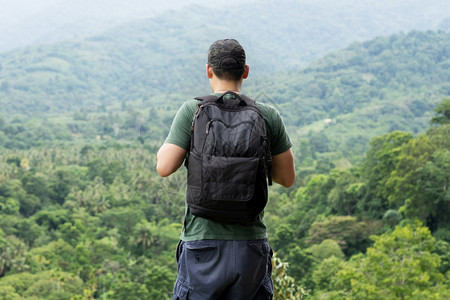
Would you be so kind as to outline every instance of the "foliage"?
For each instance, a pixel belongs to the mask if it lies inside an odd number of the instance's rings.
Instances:
[[[339,245],[335,240],[329,239],[325,239],[319,244],[312,245],[308,250],[309,250],[316,259],[316,260],[320,262],[326,259],[334,256],[335,257],[340,259],[344,259],[344,254],[341,249]]]
[[[144,50],[153,25],[165,28],[170,24],[149,20],[145,27],[149,32],[127,45],[113,38],[124,32],[56,45],[24,49],[2,56],[0,100],[4,114],[0,120],[0,296],[6,299],[33,297],[49,299],[169,299],[176,274],[176,264],[173,257],[181,228],[184,208],[185,172],[183,168],[169,178],[162,179],[155,172],[156,151],[167,133],[176,108],[185,96],[167,92],[167,88],[183,88],[173,83],[196,85],[195,71],[180,65],[171,43],[151,45],[171,55],[172,76],[163,73],[161,56],[133,52],[137,43]],[[354,44],[317,61],[304,70],[294,70],[262,81],[257,80],[248,86],[250,92],[265,88],[274,92],[270,100],[282,113],[293,142],[299,178],[291,189],[272,187],[265,217],[271,244],[280,257],[274,256],[273,275],[277,299],[298,299],[306,295],[305,290],[315,299],[439,299],[448,296],[450,224],[447,220],[449,214],[450,134],[447,119],[448,97],[437,106],[431,127],[425,131],[433,106],[448,93],[449,37],[445,32],[411,32]],[[199,61],[201,56],[194,48],[206,46],[200,40],[190,37],[181,43],[191,51],[187,58]],[[142,67],[157,66],[152,76],[146,77],[136,63],[143,54]],[[415,219],[421,220],[426,227],[416,224]]]
[[[374,243],[373,247],[367,249],[367,254],[355,256],[344,268],[337,273],[338,279],[336,285],[345,289],[349,299],[442,299],[450,296],[450,289],[443,284],[443,274],[439,272],[440,256],[434,253],[434,240],[427,228],[421,227],[419,223],[396,228],[393,233],[373,237]]]
[[[148,298],[169,298],[176,272],[173,257],[181,228],[180,221],[183,209],[180,205],[183,201],[182,195],[178,193],[167,194],[170,184],[163,184],[157,177],[155,169],[155,152],[150,152],[142,145],[125,145],[118,149],[103,147],[92,147],[88,149],[82,145],[74,145],[17,151],[3,150],[0,162],[0,197],[2,205],[0,239],[0,291],[7,297],[19,297],[33,296],[48,299],[85,299],[122,297],[130,289],[136,291],[138,300],[145,293]],[[29,162],[27,168],[16,162],[25,159]],[[26,280],[35,274],[39,280],[33,278],[28,285]],[[18,275],[25,286],[19,287]],[[73,280],[69,278],[67,274],[76,274]],[[50,276],[57,276],[59,283]],[[129,282],[119,278],[130,278]],[[45,277],[49,271],[50,280]],[[91,156],[95,152],[98,159]],[[77,287],[72,289],[72,281]]]
[[[450,98],[446,98],[448,99],[443,100],[434,110],[436,114],[431,120],[431,123],[438,124],[450,124]]]
[[[369,226],[366,222],[358,222],[355,217],[347,216],[332,216],[323,221],[317,221],[312,224],[307,242],[311,244],[319,244],[324,242],[325,240],[330,239],[335,240],[345,254],[349,256],[361,251],[368,245],[368,238],[377,228],[373,226]]]
[[[203,54],[210,41],[201,36],[175,40],[177,47],[171,42],[155,43],[157,32],[168,26],[178,33],[186,23],[176,25],[168,21],[167,16],[141,23],[141,27],[128,27],[85,40],[18,50],[1,56],[3,68],[0,79],[9,88],[0,90],[2,108],[0,118],[0,144],[9,149],[23,149],[51,144],[55,139],[61,143],[82,141],[92,143],[101,140],[115,141],[124,140],[142,143],[149,141],[162,141],[166,136],[177,108],[182,101],[206,92],[202,72]],[[271,103],[279,109],[297,144],[308,140],[309,155],[296,157],[301,173],[308,176],[317,171],[325,174],[336,165],[336,161],[344,157],[351,163],[360,162],[371,138],[384,133],[400,130],[417,134],[426,128],[433,108],[442,98],[448,96],[448,60],[449,38],[446,32],[410,32],[353,44],[349,47],[317,60],[305,69],[282,70],[281,73],[262,78],[258,75],[247,83],[245,92],[261,101]],[[257,37],[252,48],[268,48]],[[194,15],[206,12],[198,7],[188,13]],[[168,76],[162,63],[170,67],[172,76]],[[174,51],[189,51],[184,56]],[[184,95],[172,93],[174,90],[183,91]],[[256,61],[260,54],[256,51],[253,56]],[[285,44],[279,51],[285,52],[287,48]],[[127,42],[122,41],[123,35],[127,36]],[[280,57],[275,49],[269,49]],[[281,65],[277,59],[273,65]],[[278,10],[278,4],[272,8]]]
[[[341,259],[335,256],[331,256],[323,260],[314,270],[312,276],[315,286],[316,291],[321,291],[319,292],[315,292],[315,295],[328,293],[334,289],[333,282],[338,279],[337,274],[345,266],[345,262]]]
[[[272,258],[272,271],[274,292],[273,299],[293,300],[304,299],[309,293],[303,288],[296,285],[292,277],[287,274],[288,264],[289,263],[283,262],[277,256],[275,252]]]

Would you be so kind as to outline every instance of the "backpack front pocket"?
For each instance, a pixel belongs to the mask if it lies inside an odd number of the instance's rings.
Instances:
[[[205,197],[213,200],[234,201],[249,201],[252,197],[254,192],[256,176],[258,168],[259,159],[255,157],[251,158],[247,157],[221,157],[205,154],[203,156],[202,174],[203,180],[203,192]]]

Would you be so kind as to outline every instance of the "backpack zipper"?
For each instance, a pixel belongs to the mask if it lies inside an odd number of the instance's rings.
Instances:
[[[238,125],[247,124],[254,125],[255,123],[256,122],[247,121],[241,122],[236,124],[228,125],[221,120],[219,119],[212,119],[205,125],[206,129],[205,133],[208,134],[211,126],[211,123],[214,121],[218,121],[224,124],[227,128],[232,128],[240,126]]]

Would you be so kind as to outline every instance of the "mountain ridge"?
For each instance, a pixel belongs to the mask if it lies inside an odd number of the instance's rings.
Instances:
[[[239,17],[231,22],[217,22],[225,15],[231,15],[232,10],[219,11],[199,5],[192,5],[182,10],[166,12],[156,17],[118,27],[91,37],[48,45],[31,46],[14,51],[0,54],[0,102],[4,113],[32,111],[43,112],[64,112],[73,107],[85,106],[90,109],[99,105],[109,105],[115,101],[123,102],[151,98],[174,91],[182,91],[187,94],[202,94],[207,92],[207,82],[204,78],[204,67],[207,48],[214,40],[225,37],[234,37],[240,40],[247,52],[253,78],[261,77],[290,69],[296,70],[306,67],[308,62],[361,38],[371,25],[382,21],[383,9],[360,29],[350,24],[344,25],[347,18],[365,18],[368,12],[358,14],[358,5],[342,18],[341,29],[331,25],[339,19],[330,12],[321,12],[325,2],[316,3],[288,1],[277,2],[263,1],[261,5],[242,5]],[[347,1],[345,5],[340,3],[338,14],[348,9],[352,1]],[[400,20],[389,20],[392,24],[384,24],[382,28],[396,27]],[[329,23],[317,25],[324,16],[331,19]],[[380,34],[383,30],[378,29],[370,35]],[[417,0],[411,0],[407,3],[417,4]]]

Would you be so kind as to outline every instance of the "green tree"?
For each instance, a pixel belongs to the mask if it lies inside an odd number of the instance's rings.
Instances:
[[[395,228],[394,232],[372,237],[375,242],[373,246],[367,249],[367,255],[356,255],[345,268],[337,273],[338,281],[338,286],[344,287],[349,299],[447,299],[450,295],[450,289],[444,285],[444,277],[439,271],[440,259],[439,255],[434,253],[435,241],[427,227],[422,227],[420,223]]]
[[[2,196],[0,196],[0,212],[6,214],[14,215],[18,214],[20,206],[17,200],[13,198],[6,198]]]
[[[11,198],[18,202],[20,206],[19,211],[24,216],[28,217],[35,213],[41,206],[41,201],[36,195],[32,194],[28,194],[23,188],[22,182],[16,179],[13,179],[4,184],[0,185],[0,202],[2,198]]]
[[[23,294],[24,298],[28,298],[35,297],[42,299],[56,300],[59,299],[69,299],[73,296],[79,295],[82,290],[82,283],[81,279],[74,275],[69,273],[63,272],[58,269],[54,269],[44,272],[37,274],[34,281]]]
[[[59,240],[50,242],[49,244],[31,249],[29,252],[33,258],[35,264],[32,267],[32,271],[36,271],[42,269],[47,263],[51,267],[58,268],[62,268],[63,271],[75,271],[75,269],[71,269],[71,264],[75,258],[75,254],[74,249],[71,245],[61,239]]]
[[[320,262],[330,257],[334,256],[340,259],[344,259],[346,257],[345,256],[337,242],[331,239],[324,239],[320,244],[316,244],[308,248],[308,252],[312,253],[312,254],[317,261]]]
[[[284,224],[281,225],[275,229],[275,233],[272,239],[271,240],[272,245],[273,243],[273,248],[279,253],[281,253],[286,254],[288,250],[294,241],[294,232],[290,225]]]
[[[4,300],[14,300],[20,298],[20,295],[16,293],[14,288],[11,286],[7,286],[3,285],[1,286],[0,287],[0,298]]]
[[[321,153],[326,152],[328,151],[330,142],[328,138],[324,133],[320,132],[310,131],[308,135],[309,142],[314,152],[318,152]]]
[[[21,220],[17,227],[18,231],[17,236],[23,240],[28,247],[34,246],[33,245],[35,240],[41,236],[45,231],[39,226],[36,223],[29,219],[24,219],[22,220]]]
[[[112,208],[103,213],[99,216],[102,226],[108,228],[117,228],[119,233],[118,236],[120,245],[123,247],[128,247],[130,237],[132,236],[135,225],[139,223],[144,217],[144,213],[140,210],[136,210],[129,207],[119,207],[117,208]]]
[[[13,292],[18,294],[19,295],[23,295],[23,294],[33,283],[36,279],[37,276],[34,274],[32,274],[26,272],[22,273],[14,274],[3,277],[2,278],[0,282],[0,290],[1,288],[5,288],[10,291],[12,287]]]
[[[333,211],[340,215],[353,215],[356,209],[356,205],[361,198],[363,197],[364,193],[364,184],[360,182],[356,176],[352,174],[352,170],[332,170],[329,175],[331,177],[334,179],[335,184],[328,194],[327,201],[333,209]]]
[[[425,164],[429,159],[434,150],[434,148],[428,136],[423,135],[415,139],[412,139],[402,146],[398,156],[395,168],[389,175],[386,185],[391,191],[391,193],[388,197],[392,207],[397,208],[404,204],[405,200],[412,197],[414,194],[418,193],[420,188],[422,187],[416,184],[419,179],[417,170]]]
[[[150,223],[144,220],[135,226],[132,237],[132,242],[136,245],[141,247],[141,251],[138,252],[142,255],[145,255],[147,248],[159,242],[159,238],[157,234],[158,230],[157,226],[153,223]]]
[[[71,221],[70,219],[71,215],[70,214],[67,210],[59,209],[51,209],[53,210],[47,209],[49,210],[42,210],[35,214],[32,218],[37,224],[46,228],[49,230],[54,230],[58,228],[59,226],[63,224]]]
[[[391,227],[392,229],[397,225],[399,224],[402,219],[401,213],[396,210],[391,209],[391,210],[386,211],[386,213],[384,214],[382,219],[384,223]]]
[[[446,273],[450,271],[450,245],[447,241],[439,240],[438,240],[435,245],[435,251],[439,256],[440,254],[441,261],[440,265],[439,270],[442,274],[448,274]]]
[[[63,240],[73,246],[76,246],[80,239],[83,232],[82,227],[82,226],[78,221],[74,224],[70,223],[71,222],[67,222],[59,226],[59,230],[61,233]]]
[[[397,208],[408,217],[413,218],[418,218],[425,222],[433,230],[435,230],[444,223],[450,210],[447,205],[450,200],[450,194],[447,188],[450,182],[450,151],[447,149],[436,149],[441,145],[436,145],[429,135],[424,135],[412,140],[403,146],[395,169],[391,174],[386,184],[390,188],[392,192],[389,196],[389,200],[393,207]]]
[[[296,195],[296,200],[301,206],[303,210],[310,209],[314,209],[317,214],[329,214],[331,210],[327,202],[327,198],[330,191],[334,186],[335,182],[329,176],[320,174],[321,175],[314,175],[309,181],[306,186],[298,189]]]
[[[306,289],[297,285],[294,279],[288,275],[287,271],[288,269],[288,263],[284,262],[274,253],[272,260],[272,275],[274,292],[273,299],[288,300],[297,300],[304,299],[308,293]]]
[[[30,194],[37,196],[43,204],[44,203],[49,204],[52,194],[51,190],[49,186],[49,180],[48,176],[47,176],[42,173],[26,173],[21,180],[25,191]]]
[[[176,275],[175,271],[166,266],[161,266],[154,264],[149,268],[145,282],[145,284],[150,295],[149,299],[167,299],[171,298],[173,291],[173,285],[176,279]]]
[[[358,203],[358,212],[363,215],[367,215],[370,217],[380,219],[385,211],[389,209],[388,197],[392,192],[386,184],[389,179],[392,172],[397,164],[401,152],[402,146],[413,138],[411,134],[399,131],[395,131],[375,138],[370,142],[370,148],[366,154],[366,158],[361,168],[361,178],[365,185],[365,195]]]
[[[307,241],[310,245],[323,243],[322,242],[327,239],[331,239],[337,242],[345,254],[349,257],[355,253],[363,251],[369,244],[369,236],[375,232],[379,226],[376,222],[369,224],[365,222],[359,222],[356,217],[348,216],[332,216],[322,221],[317,221],[312,224]]]
[[[450,98],[446,98],[434,109],[435,113],[435,116],[431,119],[431,123],[434,124],[450,124]]]
[[[81,179],[85,177],[87,172],[86,173],[85,167],[72,166],[68,166],[57,169],[52,179],[51,189],[53,190],[52,193],[54,199],[56,203],[63,204],[66,198],[69,194],[71,190],[77,187],[81,184]]]
[[[298,150],[302,154],[299,159],[300,161],[300,165],[303,166],[312,166],[314,161],[316,157],[315,153],[308,139],[304,138],[303,138],[299,141]]]
[[[328,293],[335,290],[335,288],[333,284],[337,277],[337,273],[342,270],[345,264],[344,260],[335,256],[331,256],[321,261],[319,265],[313,270],[312,279],[315,285],[314,295],[320,295],[317,299],[334,299],[330,296],[335,296],[335,294],[327,295],[330,297],[325,297]]]
[[[124,282],[119,282],[113,287],[112,292],[113,292],[109,299],[116,300],[128,299],[131,300],[152,299],[145,285],[141,283],[137,282],[130,282],[126,281]]]
[[[4,276],[11,268],[13,263],[14,257],[13,251],[12,247],[8,244],[4,243],[6,244],[1,245],[0,248],[0,278]]]
[[[316,263],[315,257],[314,256],[309,249],[302,249],[298,246],[294,246],[290,248],[285,260],[285,261],[289,263],[289,274],[298,282],[302,284],[300,285],[306,286],[310,289],[314,289],[311,275]]]

